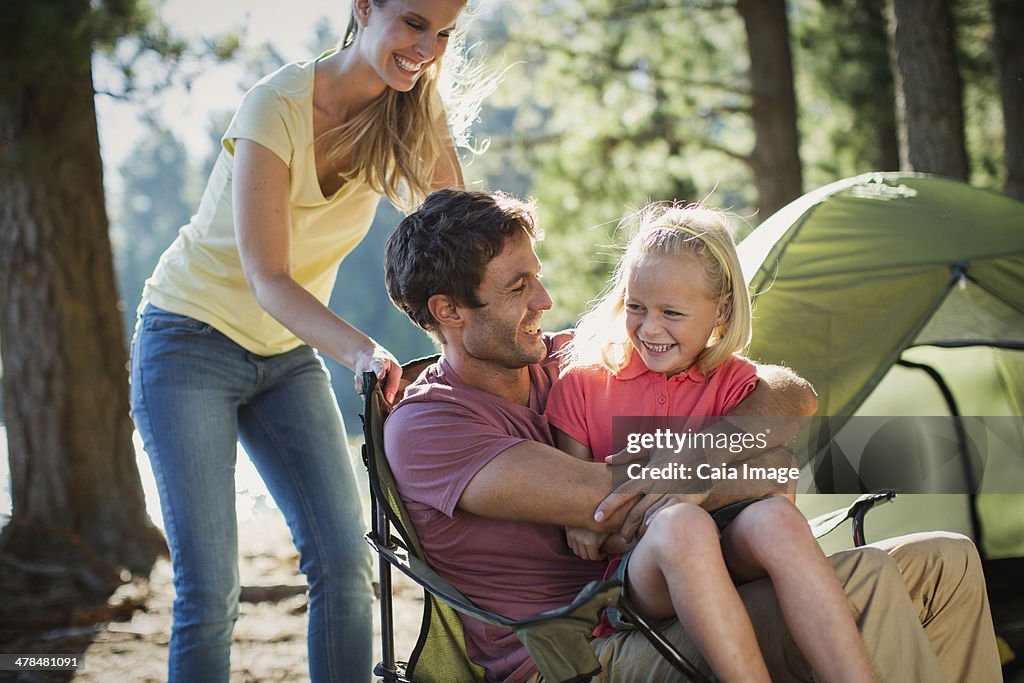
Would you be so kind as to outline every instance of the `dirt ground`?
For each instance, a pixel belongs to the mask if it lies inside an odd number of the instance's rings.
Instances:
[[[308,681],[306,646],[306,599],[296,554],[282,519],[270,516],[261,521],[240,523],[240,575],[244,590],[239,619],[235,626],[231,660],[231,682]],[[69,628],[33,636],[0,648],[2,652],[56,654],[84,652],[85,666],[71,677],[77,683],[144,683],[166,681],[167,652],[171,622],[171,607],[174,595],[169,560],[160,559],[147,583],[127,584],[110,600],[116,602],[129,598],[145,605],[127,621],[114,621],[95,627]],[[408,656],[418,631],[422,612],[422,591],[410,581],[399,575],[394,581],[396,637],[398,657]],[[67,675],[42,675],[0,671],[0,681],[28,682],[67,680]],[[374,662],[380,659],[379,611],[375,611]],[[276,593],[274,601],[248,602],[247,596]]]
[[[295,552],[287,530],[279,516],[263,516],[259,522],[240,522],[240,571],[243,589],[240,617],[235,627],[231,663],[231,682],[308,681],[305,638],[306,604]],[[111,599],[112,604],[127,599],[143,605],[129,620],[36,633],[17,642],[0,645],[0,652],[49,654],[84,653],[85,667],[70,676],[76,683],[144,683],[165,681],[173,592],[170,563],[160,559],[147,583],[127,584]],[[998,568],[989,577],[993,611],[998,623],[1011,626],[1008,635],[1018,653],[1024,651],[1024,616],[1019,585],[1023,567],[1016,562]],[[408,656],[419,628],[422,611],[422,593],[416,585],[400,575],[394,577],[396,650],[400,659]],[[0,671],[0,681],[35,683],[70,680],[68,674],[31,674]],[[374,662],[380,659],[379,612],[375,612]],[[1024,670],[1016,668],[1006,676],[1006,681],[1024,683]],[[261,594],[277,593],[273,601],[257,601]]]

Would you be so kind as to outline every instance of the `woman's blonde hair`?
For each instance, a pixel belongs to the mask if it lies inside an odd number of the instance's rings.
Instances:
[[[407,212],[417,207],[432,189],[431,182],[446,142],[437,135],[436,119],[441,113],[433,102],[439,95],[445,105],[450,137],[455,145],[476,152],[470,143],[469,130],[478,113],[484,98],[496,88],[499,78],[485,76],[483,66],[466,59],[464,28],[452,32],[444,58],[426,68],[410,91],[402,92],[389,88],[371,104],[343,124],[322,134],[328,159],[349,159],[348,166],[339,172],[345,182],[362,177],[376,191],[384,195],[394,204]],[[349,25],[337,47],[339,51],[347,49],[355,42],[360,26],[353,7]],[[383,6],[390,0],[372,0],[375,6]]]
[[[634,347],[626,334],[624,298],[627,284],[635,268],[653,256],[693,256],[698,260],[705,276],[709,295],[717,301],[729,298],[724,323],[716,327],[707,347],[695,359],[701,370],[707,375],[730,356],[747,348],[751,338],[751,303],[725,213],[700,204],[656,203],[648,206],[623,221],[623,226],[632,228],[632,235],[625,247],[606,292],[594,302],[578,323],[573,341],[562,349],[571,366],[602,365],[616,374],[629,363]]]

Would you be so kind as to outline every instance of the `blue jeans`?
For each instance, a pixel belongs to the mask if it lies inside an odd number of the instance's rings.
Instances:
[[[174,571],[175,597],[169,659],[169,679],[173,682],[228,681],[232,629],[238,614],[239,581],[235,484],[236,444],[239,437],[288,523],[310,588],[308,638],[310,678],[314,681],[367,681],[371,675],[372,595],[369,549],[363,539],[362,511],[347,450],[345,431],[322,359],[307,345],[271,358],[251,354],[206,323],[148,306],[141,316],[132,345],[131,380],[131,412],[143,440],[157,482]]]

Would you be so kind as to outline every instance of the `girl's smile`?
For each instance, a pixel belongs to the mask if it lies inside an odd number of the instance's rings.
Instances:
[[[711,297],[703,268],[699,260],[689,254],[679,257],[660,255],[643,259],[634,266],[626,285],[624,304],[627,335],[649,369],[672,376],[688,369],[697,359],[712,337],[716,327],[724,322],[726,307],[724,303]]]

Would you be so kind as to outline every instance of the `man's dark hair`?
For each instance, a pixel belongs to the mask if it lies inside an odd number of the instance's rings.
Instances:
[[[456,305],[478,308],[484,305],[476,295],[488,263],[501,252],[510,238],[524,233],[534,240],[542,239],[543,233],[536,225],[535,204],[500,192],[489,193],[454,190],[438,190],[429,195],[419,209],[405,218],[390,237],[385,248],[385,275],[387,291],[395,306],[406,313],[413,322],[439,339],[437,322],[429,311],[428,300],[436,294],[448,295]]]

